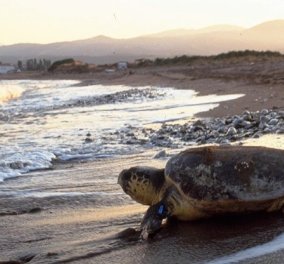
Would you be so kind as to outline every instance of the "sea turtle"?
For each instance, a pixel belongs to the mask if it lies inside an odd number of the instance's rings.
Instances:
[[[260,211],[269,212],[282,210],[284,203],[284,150],[261,147],[243,146],[214,146],[210,147],[201,147],[188,149],[172,157],[167,163],[164,170],[151,167],[139,166],[124,170],[119,174],[118,181],[125,193],[139,203],[150,206],[147,211],[141,223],[141,236],[145,239],[153,235],[161,228],[162,220],[168,217],[174,217],[180,220],[195,220],[224,214],[245,213]]]

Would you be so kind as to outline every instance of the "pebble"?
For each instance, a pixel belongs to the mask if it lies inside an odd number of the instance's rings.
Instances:
[[[85,140],[85,143],[89,143],[93,142],[93,139],[89,137],[85,138],[84,142]]]
[[[272,119],[268,122],[268,125],[274,126],[277,125],[278,121],[278,119],[274,119],[276,118]]]
[[[188,122],[184,124],[169,124],[165,123],[158,129],[134,127],[127,127],[127,129],[121,129],[114,134],[119,142],[125,144],[150,144],[151,146],[168,147],[174,148],[178,146],[209,144],[215,143],[225,145],[231,144],[231,142],[240,141],[249,138],[258,138],[267,133],[275,133],[280,134],[284,133],[284,111],[275,109],[264,109],[260,111],[252,112],[247,110],[240,115],[228,116],[223,118],[201,119],[194,122]]]
[[[226,135],[229,136],[235,135],[238,134],[238,133],[235,127],[230,127],[227,132]]]
[[[127,101],[134,101],[141,100],[141,98],[155,99],[156,98],[162,97],[166,94],[156,89],[150,88],[144,89],[140,89],[134,88],[129,90],[125,91],[116,92],[116,93],[99,96],[91,97],[87,97],[83,99],[78,100],[72,103],[72,107],[77,106],[85,106],[96,105],[113,103]]]
[[[158,159],[166,157],[167,154],[165,150],[163,150],[161,151],[156,154],[155,154],[153,158],[156,159]]]

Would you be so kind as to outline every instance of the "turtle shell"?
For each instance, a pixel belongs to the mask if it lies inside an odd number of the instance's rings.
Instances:
[[[261,201],[279,198],[284,196],[284,150],[261,147],[237,146],[231,146],[227,147],[206,147],[189,149],[178,154],[170,159],[166,165],[165,171],[166,181],[173,183],[188,197],[198,200],[210,201],[223,200],[256,201]]]

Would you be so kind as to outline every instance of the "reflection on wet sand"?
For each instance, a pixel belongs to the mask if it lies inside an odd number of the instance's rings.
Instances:
[[[54,217],[51,215],[43,219],[39,219],[30,223],[32,226],[49,225],[60,225],[73,224],[89,222],[94,221],[104,221],[108,220],[122,218],[134,214],[143,214],[148,207],[138,204],[132,204],[128,205],[113,207],[100,208],[79,210],[73,211],[60,215],[60,218]]]
[[[167,160],[152,160],[153,152],[137,155],[127,156],[117,159],[96,161],[91,163],[67,165],[60,165],[56,170],[37,172],[25,175],[25,177],[4,182],[1,188],[11,191],[23,191],[58,192],[59,196],[51,197],[47,195],[31,197],[20,197],[16,200],[14,196],[1,197],[1,210],[12,210],[15,205],[32,208],[37,207],[42,209],[32,213],[27,213],[1,216],[0,227],[1,232],[0,241],[0,261],[19,261],[13,263],[23,263],[22,259],[32,259],[31,263],[114,263],[135,264],[180,263],[207,263],[211,261],[218,263],[238,262],[243,263],[282,263],[284,253],[282,245],[282,233],[284,233],[284,218],[282,214],[262,214],[212,219],[196,222],[169,222],[153,240],[146,242],[139,239],[139,233],[135,232],[133,228],[138,228],[146,208],[133,202],[124,193],[118,194],[120,190],[116,183],[118,174],[122,169],[139,164],[163,167]],[[279,135],[263,137],[256,141],[251,141],[247,144],[284,147],[284,137]],[[75,191],[82,193],[82,196],[64,196],[66,191]],[[42,187],[43,181],[51,183]],[[106,196],[96,194],[110,193]]]
[[[119,249],[112,251],[106,256],[100,256],[95,260],[104,263],[111,263],[115,259],[124,263],[195,263],[207,263],[213,260],[219,261],[219,257],[224,263],[231,263],[229,258],[222,256],[228,256],[270,241],[276,236],[284,231],[283,225],[284,221],[282,215],[276,214],[271,215],[255,215],[243,217],[224,218],[191,223],[187,222],[178,222],[167,225],[151,242],[138,243],[127,248]],[[245,256],[241,259],[235,260],[244,260],[251,256]]]

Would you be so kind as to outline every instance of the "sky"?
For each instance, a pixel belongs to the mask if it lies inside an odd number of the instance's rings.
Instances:
[[[195,29],[218,24],[228,24],[246,27],[250,27],[269,20],[284,19],[284,0],[0,0],[0,44],[4,45],[18,43],[47,43],[63,41],[67,41],[90,38],[99,35],[104,35],[116,38],[127,38],[169,30],[178,28]]]

